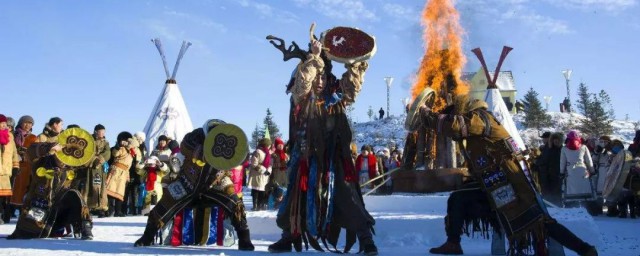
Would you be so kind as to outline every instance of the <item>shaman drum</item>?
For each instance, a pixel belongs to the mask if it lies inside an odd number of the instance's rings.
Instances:
[[[320,41],[325,49],[325,53],[329,59],[338,62],[351,64],[357,62],[368,60],[375,54],[376,50],[375,38],[364,32],[356,28],[344,27],[335,27],[322,33]]]
[[[204,153],[205,161],[213,167],[219,170],[228,170],[241,164],[245,159],[249,151],[246,135],[244,133],[238,126],[226,123],[221,123],[215,125],[209,132],[205,138],[203,151]]]
[[[629,151],[624,150],[615,155],[607,172],[607,176],[605,180],[603,191],[603,197],[606,201],[611,202],[616,202],[623,188],[623,185],[627,177],[632,166],[632,162],[633,158]]]
[[[58,144],[63,146],[62,150],[57,152],[56,156],[60,161],[66,165],[74,167],[81,166],[89,162],[94,157],[95,147],[94,139],[90,133],[80,128],[71,128],[63,131],[58,137]]]
[[[435,92],[431,88],[427,87],[415,98],[410,107],[405,122],[405,128],[409,131],[414,131],[418,128],[418,124],[419,114],[420,107],[426,104],[429,108],[434,104],[435,98]]]

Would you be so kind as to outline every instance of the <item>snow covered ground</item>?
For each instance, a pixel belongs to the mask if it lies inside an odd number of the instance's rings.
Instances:
[[[248,219],[253,241],[256,246],[256,252],[238,252],[235,246],[229,248],[211,247],[157,247],[137,248],[132,246],[133,242],[139,238],[143,232],[146,221],[146,217],[127,217],[94,219],[94,240],[86,241],[70,239],[5,240],[0,238],[0,254],[5,255],[157,255],[247,255],[266,254],[267,246],[279,238],[280,231],[275,224],[275,210],[274,211],[248,212]],[[447,194],[416,195],[369,196],[365,198],[366,206],[376,219],[376,234],[375,239],[381,255],[427,255],[430,247],[438,246],[445,241],[443,218],[445,214]],[[640,226],[640,220],[599,217],[592,218],[582,209],[549,209],[552,215],[580,237],[597,246],[601,255],[632,256],[640,255],[640,233],[636,228]],[[462,245],[466,255],[490,255],[490,240],[478,236],[474,237],[463,237]],[[14,220],[10,224],[0,225],[0,236],[5,236],[11,233],[16,225]],[[572,252],[567,251],[567,255],[576,255]]]

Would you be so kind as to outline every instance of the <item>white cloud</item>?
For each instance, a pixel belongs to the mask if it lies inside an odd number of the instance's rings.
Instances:
[[[231,1],[243,7],[252,9],[264,18],[274,18],[279,21],[285,23],[290,23],[297,22],[297,16],[290,12],[284,10],[280,10],[275,8],[268,4],[249,0],[236,0],[238,1]]]
[[[590,10],[602,10],[610,12],[615,13],[627,10],[637,5],[639,0],[545,0],[545,1],[554,5],[563,7],[571,9]]]
[[[573,32],[569,27],[569,25],[564,21],[555,19],[545,16],[540,15],[535,13],[529,13],[531,14],[526,14],[519,17],[518,19],[539,31],[539,32],[543,31],[552,34],[567,34]]]
[[[178,37],[169,27],[163,24],[159,21],[153,20],[146,20],[144,22],[149,30],[151,30],[154,35],[156,35],[161,38],[173,41],[176,41]]]
[[[540,14],[530,5],[534,2],[527,0],[466,0],[458,2],[459,8],[472,14],[478,16],[483,20],[487,20],[491,22],[501,23],[512,22],[517,22],[527,27],[536,33],[555,34],[563,34],[574,33],[567,22],[563,20]],[[546,0],[550,2],[555,0]]]
[[[213,20],[195,15],[171,10],[167,10],[163,12],[165,15],[180,18],[185,20],[196,24],[202,26],[212,28],[218,31],[223,33],[227,32],[227,30],[226,26],[220,23],[214,22]]]
[[[400,19],[407,20],[415,22],[419,22],[420,18],[420,13],[414,8],[409,7],[398,4],[390,3],[385,3],[382,8],[386,14],[397,19]]]
[[[353,22],[363,20],[377,20],[375,13],[367,8],[362,0],[293,0],[299,7],[310,7],[320,13],[330,18],[340,20],[345,20]]]

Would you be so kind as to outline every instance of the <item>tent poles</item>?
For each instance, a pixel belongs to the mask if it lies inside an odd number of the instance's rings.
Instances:
[[[166,59],[162,46],[160,39],[156,38],[151,40],[156,46],[158,50],[162,60],[167,79],[169,79],[169,71]],[[175,74],[175,71],[174,72]]]
[[[191,44],[190,42],[184,41],[183,41],[178,57],[175,64],[171,78],[171,79],[175,80],[175,79],[180,62],[187,50]]]

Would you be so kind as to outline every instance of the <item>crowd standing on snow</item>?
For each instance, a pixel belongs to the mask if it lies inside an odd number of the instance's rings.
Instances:
[[[577,131],[570,131],[566,136],[561,133],[546,132],[542,135],[543,145],[534,150],[533,168],[535,176],[544,197],[550,202],[568,207],[577,206],[584,206],[591,215],[601,215],[606,208],[606,215],[612,217],[629,218],[636,218],[640,212],[640,164],[640,130],[636,132],[632,143],[625,148],[623,141],[613,139],[607,135],[596,137],[584,137]],[[616,158],[624,159],[626,154],[632,161],[622,161],[627,167],[627,172],[621,171],[620,164],[614,164]],[[611,189],[606,190],[608,185]]]

